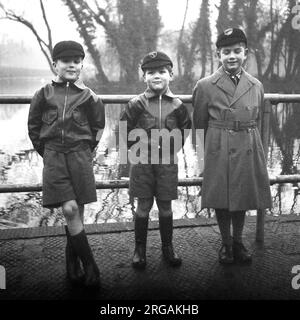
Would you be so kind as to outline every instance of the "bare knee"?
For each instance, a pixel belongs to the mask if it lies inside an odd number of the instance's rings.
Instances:
[[[171,201],[169,200],[161,200],[157,199],[156,202],[159,210],[159,214],[162,216],[172,216],[172,212]]]
[[[65,202],[62,207],[63,213],[66,219],[68,220],[72,220],[78,216],[79,214],[79,209],[77,204],[75,200],[72,200]]]
[[[137,211],[137,215],[142,216],[148,216],[149,213],[153,205],[153,198],[139,198],[138,201]]]

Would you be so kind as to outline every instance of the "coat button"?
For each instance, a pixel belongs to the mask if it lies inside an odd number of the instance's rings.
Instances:
[[[247,152],[248,156],[249,155],[252,153],[252,149],[248,149]]]
[[[232,154],[236,152],[236,150],[237,149],[233,148],[231,150],[230,148],[229,154]]]

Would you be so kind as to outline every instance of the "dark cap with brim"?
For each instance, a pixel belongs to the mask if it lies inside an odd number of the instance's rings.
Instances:
[[[72,57],[79,56],[83,58],[85,57],[84,49],[80,43],[73,41],[61,41],[56,44],[53,49],[52,55],[52,59],[55,60],[66,57]]]
[[[141,65],[141,69],[144,71],[148,69],[153,69],[166,66],[169,65],[173,68],[173,64],[171,60],[165,53],[157,51],[156,51],[148,53],[145,57],[144,57]]]
[[[227,29],[222,33],[218,36],[217,40],[216,45],[218,49],[222,47],[233,45],[237,43],[245,43],[246,47],[247,45],[247,39],[245,34],[241,29],[235,28],[230,28],[228,29]]]

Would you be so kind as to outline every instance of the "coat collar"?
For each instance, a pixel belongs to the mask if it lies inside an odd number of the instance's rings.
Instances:
[[[217,86],[228,94],[232,97],[233,97],[236,88],[232,81],[231,81],[229,77],[224,70],[222,66],[216,71],[216,72],[213,76],[212,83],[217,85]]]
[[[147,88],[144,93],[145,97],[148,99],[158,96],[158,94],[154,92],[149,88]],[[174,94],[171,92],[169,88],[167,88],[166,92],[162,94],[162,96],[166,96],[170,98],[175,98]]]
[[[239,82],[237,87],[235,87],[235,86],[229,77],[221,66],[214,74],[212,79],[212,83],[215,84],[221,89],[231,96],[232,98],[229,106],[231,106],[242,96],[254,85],[254,83],[251,78],[246,71],[242,68],[242,71]]]
[[[70,84],[81,90],[83,90],[87,88],[82,81],[82,80],[79,79],[74,82],[70,82]],[[64,86],[66,82],[59,81],[59,79],[57,76],[52,82],[53,85]]]

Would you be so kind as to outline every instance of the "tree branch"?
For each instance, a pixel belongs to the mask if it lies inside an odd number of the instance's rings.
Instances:
[[[52,47],[53,49],[52,42],[52,34],[51,29],[49,25],[45,10],[43,2],[43,0],[40,0],[40,4],[41,8],[44,21],[47,29],[48,37],[48,45],[49,51],[53,52],[52,51]]]
[[[51,52],[52,54],[52,42],[51,40],[49,45],[44,41],[38,33],[33,24],[29,21],[21,16],[17,15],[13,10],[7,9],[6,9],[2,3],[0,3],[0,7],[5,15],[6,16],[2,18],[12,21],[20,23],[27,27],[33,34],[36,38],[38,42],[39,46],[47,61],[51,71],[55,74],[55,71],[52,65]],[[44,17],[44,21],[46,25],[47,19],[45,13],[45,11],[43,7],[42,0],[40,0],[41,6],[42,6],[42,10]],[[50,28],[47,22],[47,28],[49,28],[48,32],[48,36],[51,37],[51,30],[49,36],[49,32]]]

